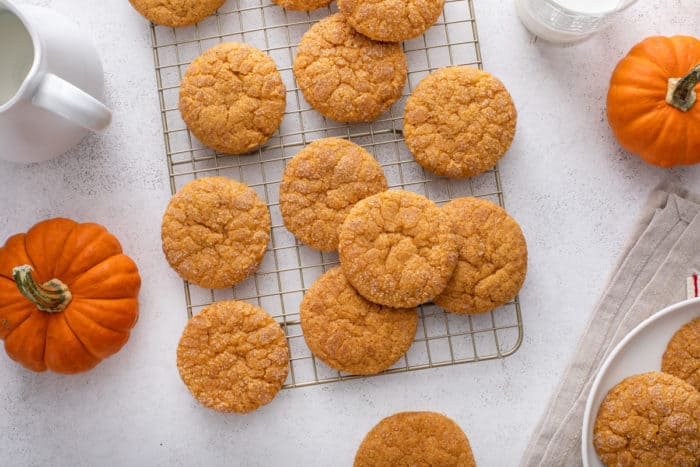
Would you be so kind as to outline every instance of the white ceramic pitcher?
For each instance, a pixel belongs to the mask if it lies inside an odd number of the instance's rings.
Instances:
[[[102,99],[104,87],[102,66],[97,52],[92,44],[71,21],[48,9],[26,5],[18,6],[6,0],[0,0],[0,159],[26,163],[43,161],[62,154],[77,143],[91,131],[102,131],[111,121],[111,111],[97,99]]]

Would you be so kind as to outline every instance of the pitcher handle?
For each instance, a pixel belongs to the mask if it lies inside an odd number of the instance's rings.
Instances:
[[[32,100],[33,104],[65,118],[88,130],[99,132],[108,126],[111,120],[111,111],[103,104],[95,98],[59,77],[47,72],[38,86]]]

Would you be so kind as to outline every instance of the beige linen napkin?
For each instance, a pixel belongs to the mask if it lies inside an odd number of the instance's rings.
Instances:
[[[665,184],[656,189],[651,195],[631,241],[600,300],[595,308],[580,340],[577,349],[533,434],[520,467],[545,466],[576,466],[582,464],[580,446],[582,417],[587,397],[593,380],[600,365],[611,350],[632,328],[656,311],[686,298],[686,279],[700,268],[700,197],[676,186]]]

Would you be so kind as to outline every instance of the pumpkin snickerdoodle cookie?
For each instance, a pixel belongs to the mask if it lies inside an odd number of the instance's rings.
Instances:
[[[304,339],[314,355],[333,368],[352,374],[361,375],[376,374],[388,368],[398,360],[410,347],[416,334],[418,316],[416,308],[406,309],[391,308],[372,303],[365,299],[349,284],[340,267],[335,267],[325,273],[316,280],[305,294],[300,307],[300,316]]]
[[[509,148],[515,133],[517,114],[509,93],[502,83],[490,74],[470,66],[452,66],[439,69],[421,80],[406,103],[403,128],[406,143],[419,164],[438,175],[454,178],[472,177],[493,167]]]
[[[230,42],[214,46],[195,59],[188,67],[180,87],[179,108],[183,119],[190,131],[205,145],[223,153],[240,154],[248,152],[266,142],[281,124],[286,104],[285,87],[273,59],[254,47],[243,43]]]
[[[279,195],[281,213],[286,227],[303,242],[313,248],[324,251],[336,251],[338,244],[338,232],[349,211],[356,202],[369,196],[387,189],[387,182],[381,167],[371,155],[360,146],[349,141],[337,138],[327,138],[313,142],[297,153],[291,161],[286,165],[281,182]]]
[[[452,276],[445,290],[435,298],[434,302],[448,311],[456,313],[474,314],[487,312],[511,300],[519,291],[524,281],[527,267],[527,245],[519,225],[499,205],[487,200],[469,197],[454,199],[440,208],[451,218],[458,240],[459,260]]]
[[[270,402],[281,388],[287,376],[289,351],[285,336],[279,324],[264,310],[245,302],[230,300],[213,303],[188,321],[177,348],[177,365],[181,378],[194,397],[204,406],[223,412],[247,413]]]
[[[129,0],[132,6],[142,15],[154,23],[160,25],[174,27],[179,27],[194,24],[213,14],[219,7],[225,3],[225,0],[170,0],[166,1],[160,0]]]
[[[338,0],[338,7],[345,16],[354,29],[368,37],[378,41],[399,42],[414,38],[422,34],[436,22],[443,8],[444,0]]]
[[[184,279],[205,288],[221,288],[231,286],[252,274],[257,268],[266,250],[270,235],[271,224],[269,212],[266,205],[253,189],[242,183],[223,177],[205,177],[188,183],[172,197],[163,217],[161,234],[164,253],[170,265]]]
[[[432,466],[475,467],[475,462],[469,441],[462,429],[451,419],[441,414],[433,412],[401,412],[383,419],[366,435],[356,453],[353,467],[391,467]]]
[[[684,380],[700,391],[700,317],[692,320],[684,325],[672,336],[662,357],[662,371],[672,374]]]
[[[340,12],[318,22],[304,34],[298,47],[293,66],[294,74],[305,99],[313,108],[326,117],[340,122],[370,122],[386,111],[401,96],[407,74],[407,59],[399,44],[373,41],[354,30]]]
[[[650,372],[626,378],[610,390],[601,404],[595,421],[593,444],[603,463],[608,466],[632,465],[647,466],[657,465],[694,466],[700,465],[700,393],[689,384],[673,375],[659,372]]]
[[[457,242],[449,216],[428,199],[415,193],[402,190],[390,190],[359,201],[351,210],[341,228],[339,239],[339,255],[342,268],[349,282],[367,299],[373,302],[392,307],[413,307],[433,299],[445,288],[457,263]]]

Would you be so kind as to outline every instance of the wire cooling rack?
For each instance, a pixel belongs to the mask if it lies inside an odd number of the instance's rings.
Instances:
[[[408,78],[403,97],[385,114],[371,124],[343,124],[325,119],[305,102],[293,77],[292,65],[296,47],[305,31],[315,22],[337,11],[334,5],[308,13],[287,11],[268,0],[229,0],[214,15],[194,26],[176,29],[152,25],[152,41],[166,152],[172,193],[196,177],[220,175],[237,179],[253,187],[269,206],[272,222],[271,242],[258,271],[253,277],[228,289],[207,290],[185,282],[186,309],[189,318],[214,301],[234,298],[251,302],[269,311],[284,329],[290,347],[290,372],[284,388],[300,387],[353,378],[330,368],[313,357],[304,341],[299,320],[299,306],[305,291],[319,275],[339,262],[336,253],[321,253],[299,243],[283,225],[278,202],[279,183],[286,162],[310,141],[331,136],[346,138],[366,148],[382,165],[390,187],[406,189],[426,196],[439,204],[460,196],[482,197],[503,205],[503,194],[497,167],[479,176],[465,180],[449,180],[427,173],[415,162],[402,137],[402,117],[406,99],[416,84],[430,72],[442,66],[463,64],[481,67],[482,63],[472,0],[446,0],[443,13],[436,24],[421,37],[402,43],[408,62]],[[225,41],[246,42],[266,52],[275,60],[287,90],[287,108],[281,127],[265,145],[252,154],[236,156],[220,154],[203,146],[187,129],[178,112],[179,84],[188,64],[208,48]],[[519,302],[517,298],[489,314],[468,316],[446,313],[434,304],[422,305],[416,340],[405,356],[384,373],[400,372],[507,357],[519,349],[523,334]]]

